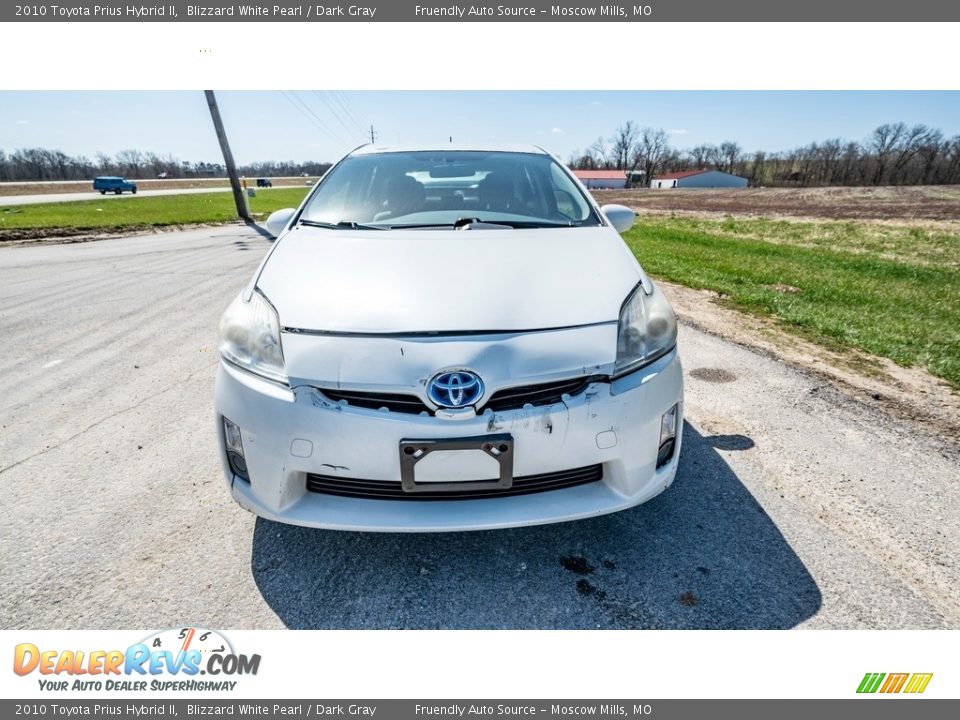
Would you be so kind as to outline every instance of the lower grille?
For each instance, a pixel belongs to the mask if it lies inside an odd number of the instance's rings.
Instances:
[[[600,481],[602,477],[602,464],[598,464],[575,469],[514,478],[512,487],[508,489],[482,489],[453,492],[448,491],[405,493],[399,481],[380,481],[311,474],[307,474],[307,490],[316,493],[357,498],[399,500],[454,500],[516,496],[572,487]]]

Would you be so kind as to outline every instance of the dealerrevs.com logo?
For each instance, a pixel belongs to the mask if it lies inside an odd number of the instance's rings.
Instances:
[[[871,694],[875,693],[886,694],[920,694],[924,692],[933,676],[932,673],[868,673],[864,675],[856,691],[859,694]]]
[[[257,674],[261,660],[260,654],[238,654],[228,639],[216,631],[193,627],[166,630],[154,633],[124,649],[65,650],[42,648],[29,642],[15,645],[13,669],[18,676],[38,675],[39,688],[44,691],[233,691],[238,683],[234,677]]]

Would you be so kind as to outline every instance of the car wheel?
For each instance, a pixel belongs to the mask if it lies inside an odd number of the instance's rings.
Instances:
[[[106,194],[106,190],[101,190],[99,191],[101,195],[105,195]]]
[[[137,188],[135,187],[131,190],[132,194],[136,194],[137,192]]]
[[[119,190],[119,189],[114,191],[116,195],[121,195],[123,191]]]

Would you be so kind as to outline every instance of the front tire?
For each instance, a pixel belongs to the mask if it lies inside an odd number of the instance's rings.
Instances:
[[[106,194],[106,190],[101,190],[99,191],[101,195],[105,195]]]
[[[135,187],[130,191],[135,195],[137,192],[137,188]]]

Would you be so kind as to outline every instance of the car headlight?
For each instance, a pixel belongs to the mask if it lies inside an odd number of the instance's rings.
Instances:
[[[222,317],[219,330],[219,350],[224,359],[251,372],[274,381],[286,383],[288,379],[285,371],[280,336],[280,325],[277,312],[259,291],[254,291],[246,302],[241,294],[233,301]]]
[[[643,286],[639,285],[628,297],[621,310],[618,330],[617,353],[614,369],[614,377],[619,377],[650,363],[670,351],[676,345],[677,327],[675,315],[669,302],[655,286],[652,293],[648,295]]]

